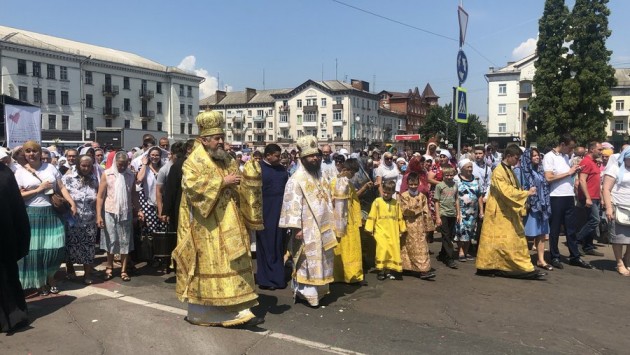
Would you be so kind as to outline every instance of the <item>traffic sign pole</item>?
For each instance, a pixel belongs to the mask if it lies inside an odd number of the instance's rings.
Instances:
[[[459,51],[457,57],[457,63],[458,87],[454,89],[454,108],[453,106],[454,117],[457,123],[457,159],[459,160],[461,153],[461,123],[468,123],[467,108],[467,99],[466,90],[460,86],[466,81],[468,73],[468,61],[466,56],[462,49],[465,42],[466,33],[468,21],[468,13],[463,9],[463,5],[461,3],[458,7],[459,37]],[[463,111],[463,117],[461,117]]]

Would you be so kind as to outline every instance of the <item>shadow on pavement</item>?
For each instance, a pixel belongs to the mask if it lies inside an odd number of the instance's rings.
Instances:
[[[37,320],[57,311],[75,301],[76,297],[60,294],[59,295],[47,296],[46,297],[38,296],[28,299],[27,300],[27,311],[29,319],[29,325],[25,327],[18,329],[11,333],[6,334],[9,335],[24,332],[34,328],[31,324]]]
[[[291,309],[291,305],[285,304],[278,304],[278,299],[277,297],[264,294],[260,293],[258,299],[259,305],[252,308],[252,312],[258,317],[264,318],[269,313],[278,315],[283,313]]]

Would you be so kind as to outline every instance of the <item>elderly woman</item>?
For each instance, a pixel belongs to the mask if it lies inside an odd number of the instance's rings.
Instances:
[[[70,203],[72,216],[77,214],[76,206],[70,194],[61,182],[62,177],[58,170],[50,164],[41,162],[41,146],[33,141],[28,141],[23,146],[26,162],[23,167],[16,171],[15,176],[26,204],[31,228],[31,238],[28,255],[19,262],[20,281],[25,289],[34,288],[39,289],[42,295],[55,294],[59,292],[54,275],[64,259],[65,245],[65,231],[63,223],[52,206],[51,197],[54,193],[60,193]]]
[[[383,196],[383,192],[382,188],[383,184],[387,181],[392,181],[397,182],[398,178],[401,174],[399,170],[393,161],[393,156],[391,152],[386,152],[383,154],[383,158],[382,162],[376,170],[375,173],[375,185],[377,185],[379,190],[380,196]]]
[[[474,238],[478,217],[483,219],[483,197],[481,193],[481,187],[478,180],[473,175],[473,162],[465,157],[458,163],[459,173],[454,180],[457,182],[457,190],[458,192],[457,201],[460,213],[457,217],[455,239],[458,245],[460,262],[471,261],[475,259],[468,253],[470,245],[471,238]]]
[[[95,149],[91,147],[83,147],[80,151],[80,156],[81,156],[85,155],[90,157],[91,158],[93,162],[92,173],[96,177],[98,182],[100,183],[100,178],[104,170],[95,160]],[[78,162],[77,165],[78,167]]]
[[[11,154],[14,162],[10,167],[13,172],[15,173],[17,169],[21,168],[22,167],[27,163],[25,155],[24,149],[22,146],[18,146],[13,149]]]
[[[549,271],[554,270],[552,266],[545,262],[544,256],[545,246],[545,239],[550,230],[549,224],[549,220],[551,213],[550,196],[550,192],[548,183],[544,176],[542,160],[543,157],[536,148],[528,148],[524,153],[519,167],[514,168],[514,172],[521,185],[522,189],[527,190],[531,187],[536,187],[536,194],[529,196],[527,214],[524,218],[524,222],[525,234],[528,239],[534,239],[534,243],[537,253],[537,266]]]
[[[616,268],[618,273],[623,276],[630,276],[630,166],[630,147],[626,147],[620,154],[616,163],[613,162],[605,169],[602,195],[606,209],[606,215],[610,223],[609,228],[610,238],[616,262]],[[626,248],[625,254],[623,251],[624,244]]]
[[[77,212],[76,216],[68,221],[67,226],[66,253],[66,269],[70,278],[76,277],[74,270],[73,264],[83,264],[84,268],[84,284],[88,285],[92,284],[92,266],[95,254],[95,244],[97,232],[96,219],[96,201],[99,183],[93,172],[93,161],[90,156],[84,155],[79,158],[78,167],[76,171],[63,176],[62,181],[72,197],[77,207]]]
[[[127,261],[129,252],[133,249],[132,216],[134,211],[138,211],[138,198],[135,188],[135,178],[133,173],[128,170],[129,158],[126,152],[120,151],[115,154],[113,166],[105,171],[102,176],[97,196],[96,212],[97,226],[105,231],[101,235],[100,247],[107,251],[107,263],[104,280],[109,280],[113,278],[113,268],[114,254],[120,254],[122,263],[120,276],[123,281],[130,281],[127,271]],[[138,219],[143,220],[142,212],[138,212]]]

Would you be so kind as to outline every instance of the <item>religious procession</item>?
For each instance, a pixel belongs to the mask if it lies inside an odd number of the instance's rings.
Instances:
[[[594,269],[582,256],[602,256],[593,241],[612,244],[617,274],[630,277],[630,146],[615,147],[608,142],[578,142],[569,134],[563,134],[549,151],[510,145],[500,153],[493,144],[466,147],[460,152],[429,143],[426,151],[366,150],[334,152],[329,144],[320,144],[314,136],[299,137],[296,151],[284,152],[278,144],[268,144],[263,151],[249,155],[231,151],[225,140],[225,120],[219,111],[203,111],[196,118],[200,136],[183,143],[146,135],[134,151],[103,149],[96,143],[63,152],[30,140],[12,151],[0,150],[0,223],[4,229],[0,251],[0,328],[4,333],[28,325],[26,297],[63,293],[57,276],[62,268],[66,278],[81,282],[87,287],[100,278],[103,282],[118,276],[123,282],[132,282],[136,263],[148,260],[153,268],[176,273],[176,297],[187,305],[186,321],[199,326],[254,327],[265,321],[255,315],[259,289],[273,291],[290,287],[295,302],[317,309],[334,282],[369,287],[366,274],[375,273],[377,282],[394,282],[409,278],[440,282],[434,266],[435,261],[455,270],[463,263],[475,263],[476,275],[541,281],[568,265],[589,270]],[[101,272],[94,271],[95,255],[105,253],[107,267]],[[430,253],[428,244],[440,242],[442,247],[437,255]],[[85,271],[80,279],[75,271],[77,264]],[[565,236],[567,248],[561,251],[560,237]]]

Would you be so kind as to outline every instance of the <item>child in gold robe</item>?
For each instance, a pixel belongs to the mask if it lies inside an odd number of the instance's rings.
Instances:
[[[376,248],[375,265],[378,272],[378,279],[383,280],[387,278],[391,279],[402,280],[402,267],[400,249],[400,235],[406,232],[406,226],[402,216],[402,212],[397,200],[391,198],[395,192],[396,181],[386,181],[382,186],[383,197],[377,198],[373,203],[367,220],[365,226],[366,231],[373,234],[376,241]]]

